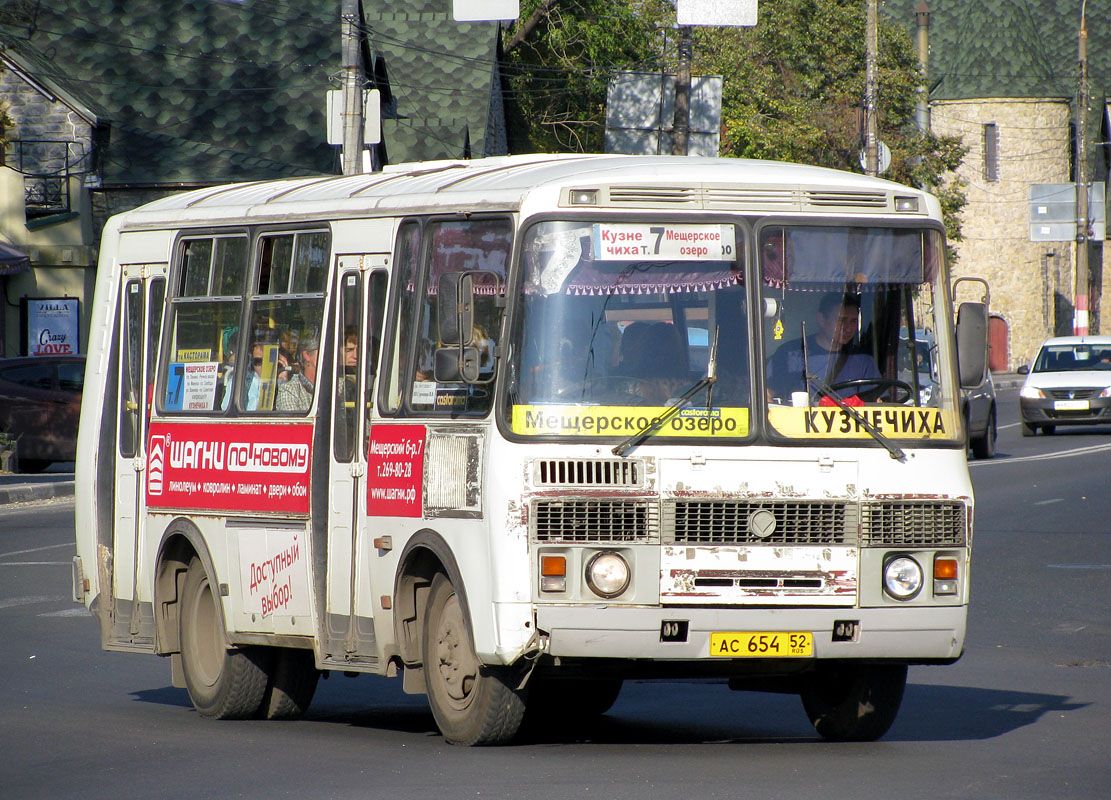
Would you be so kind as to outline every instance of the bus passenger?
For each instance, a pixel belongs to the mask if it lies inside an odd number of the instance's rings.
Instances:
[[[317,364],[319,344],[315,337],[308,337],[300,342],[300,359],[301,371],[295,374],[287,381],[279,386],[276,397],[275,409],[285,411],[306,411],[311,406],[317,373]]]
[[[851,293],[831,292],[821,298],[816,316],[818,333],[806,336],[806,365],[804,365],[802,339],[786,343],[775,352],[767,364],[767,374],[770,396],[790,402],[792,392],[801,392],[810,390],[803,372],[807,370],[831,387],[844,382],[880,379],[881,375],[871,355],[858,347],[857,338],[861,300],[859,296]],[[851,397],[876,388],[862,384],[841,389],[842,396]]]

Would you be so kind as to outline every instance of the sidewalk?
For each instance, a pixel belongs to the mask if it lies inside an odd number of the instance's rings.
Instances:
[[[70,497],[74,496],[74,484],[73,463],[53,465],[48,472],[34,474],[12,473],[0,473],[0,506],[55,498]]]

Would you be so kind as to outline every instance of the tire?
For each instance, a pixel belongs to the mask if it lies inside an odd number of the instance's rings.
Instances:
[[[1036,432],[1036,426],[1030,424],[1024,421],[1020,423],[1022,437],[1033,437]]]
[[[971,442],[971,446],[973,454],[977,459],[989,459],[995,456],[995,447],[997,436],[997,430],[996,413],[993,406],[990,412],[983,437],[972,438]]]
[[[21,473],[30,474],[37,474],[42,472],[54,462],[50,460],[32,459],[26,459],[20,458],[18,461],[18,468]]]
[[[1055,425],[1047,425],[1042,427],[1043,435],[1053,435],[1055,432]]]
[[[619,678],[534,678],[529,681],[526,721],[533,729],[584,722],[606,713],[613,705],[622,689],[623,681]]]
[[[307,710],[315,693],[321,672],[316,669],[313,651],[304,649],[278,648],[273,655],[266,690],[260,705],[260,717],[271,720],[288,720],[300,718]]]
[[[459,598],[450,581],[439,573],[433,580],[425,615],[422,640],[423,667],[429,704],[438,727],[448,743],[462,745],[485,745],[505,743],[513,739],[521,726],[525,709],[523,693],[513,688],[516,684],[509,670],[481,665],[476,655]]]
[[[241,719],[253,717],[259,709],[266,691],[269,651],[258,647],[228,648],[216,595],[201,561],[195,556],[189,565],[183,587],[180,614],[180,640],[183,671],[189,695],[196,710],[203,716],[219,719]]]
[[[897,715],[905,688],[907,672],[906,665],[889,665],[833,663],[820,665],[817,671],[805,683],[800,695],[806,713],[817,732],[825,739],[833,741],[873,741],[887,732]]]

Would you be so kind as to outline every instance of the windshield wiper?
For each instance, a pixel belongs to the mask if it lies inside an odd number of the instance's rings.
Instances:
[[[801,325],[801,344],[803,360],[803,375],[808,387],[813,386],[819,394],[828,398],[857,422],[879,443],[889,452],[891,458],[901,461],[905,460],[905,452],[894,444],[869,422],[867,418],[850,405],[820,377],[811,373],[809,368],[805,321]]]
[[[838,407],[849,415],[859,424],[879,443],[889,452],[891,458],[901,461],[905,461],[905,452],[894,444],[868,421],[868,419],[842,398],[822,379],[810,373],[806,374],[807,382],[815,388],[819,394],[832,400]]]
[[[709,354],[707,374],[671,403],[660,416],[653,419],[650,423],[616,446],[611,450],[616,456],[623,456],[630,449],[637,446],[654,434],[669,420],[689,404],[690,400],[705,388],[707,392],[706,406],[708,414],[712,409],[712,401],[713,387],[717,380],[716,373],[719,328],[715,326],[714,338]]]

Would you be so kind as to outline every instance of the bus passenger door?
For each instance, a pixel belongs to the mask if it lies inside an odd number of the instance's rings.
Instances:
[[[144,476],[146,469],[146,435],[150,417],[156,361],[166,286],[166,265],[125,265],[122,270],[121,294],[118,310],[117,330],[120,354],[117,407],[118,417],[114,511],[115,515],[112,576],[114,608],[113,613],[113,638],[139,644],[149,635],[153,646],[153,617],[150,608],[146,620],[140,618],[137,587],[140,583],[145,510]]]
[[[374,384],[386,294],[388,255],[341,256],[337,273],[337,307],[333,371],[332,428],[330,462],[325,641],[325,663],[372,666],[378,662],[373,627],[373,611],[365,580],[365,570],[358,569],[359,561],[368,557],[360,548],[360,519],[365,520],[366,462],[361,444],[369,429]]]

